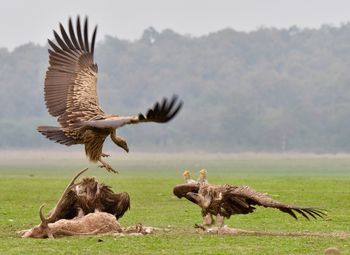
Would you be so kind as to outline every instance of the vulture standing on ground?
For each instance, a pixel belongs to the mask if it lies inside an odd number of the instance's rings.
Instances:
[[[224,218],[230,218],[231,215],[238,214],[246,214],[254,212],[256,205],[272,208],[275,208],[290,215],[297,220],[297,213],[308,219],[311,217],[316,219],[318,217],[322,218],[325,214],[322,210],[310,207],[303,207],[281,203],[271,198],[266,194],[258,192],[247,186],[218,185],[202,184],[180,184],[174,187],[173,192],[178,198],[184,197],[202,208],[202,213],[203,217],[210,215],[217,215],[217,223],[219,226],[223,226]]]
[[[83,32],[80,23],[80,19],[78,15],[75,31],[73,27],[72,20],[69,19],[67,32],[60,23],[60,28],[61,36],[54,30],[55,43],[48,39],[48,42],[51,47],[49,50],[49,66],[46,74],[44,91],[46,106],[49,112],[52,116],[56,117],[61,127],[42,126],[38,127],[38,131],[49,139],[68,146],[75,144],[84,144],[87,157],[94,162],[98,161],[109,171],[116,172],[111,166],[104,161],[101,157],[109,156],[102,152],[103,144],[107,136],[110,136],[113,142],[127,152],[129,151],[126,141],[121,137],[116,134],[116,129],[128,124],[135,124],[143,122],[151,122],[164,123],[169,121],[178,113],[182,106],[182,102],[178,102],[176,96],[173,96],[171,100],[164,98],[161,103],[157,102],[152,109],[148,110],[146,115],[140,114],[133,116],[122,116],[107,114],[103,112],[99,105],[96,88],[97,86],[97,64],[94,63],[94,49],[97,26],[93,32],[91,42],[89,42],[88,25],[88,21],[86,17]]]

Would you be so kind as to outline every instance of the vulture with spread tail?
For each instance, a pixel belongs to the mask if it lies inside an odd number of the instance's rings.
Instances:
[[[126,140],[116,134],[116,129],[128,124],[134,124],[148,122],[165,123],[169,121],[178,113],[182,106],[182,101],[179,102],[175,95],[170,99],[164,98],[161,102],[157,102],[145,115],[141,114],[130,116],[120,116],[105,113],[100,107],[97,95],[97,78],[98,68],[96,63],[94,63],[94,49],[97,27],[95,27],[90,42],[88,30],[88,20],[86,18],[82,28],[79,16],[77,16],[76,27],[74,30],[72,19],[68,20],[68,29],[65,29],[60,23],[60,35],[54,30],[55,43],[50,40],[47,41],[51,47],[49,50],[49,66],[46,74],[44,92],[45,100],[48,111],[53,117],[57,117],[60,127],[42,126],[38,127],[38,131],[49,139],[61,144],[69,146],[75,144],[84,144],[87,157],[93,162],[99,161],[108,171],[116,172],[111,166],[104,161],[101,157],[109,156],[102,152],[103,143],[109,135],[113,142],[127,152],[129,151]]]
[[[217,215],[217,224],[222,226],[224,222],[224,218],[230,218],[231,215],[238,214],[248,214],[254,212],[256,205],[266,207],[279,209],[281,211],[287,213],[297,220],[297,213],[307,219],[320,217],[321,219],[326,214],[322,210],[311,207],[303,207],[281,203],[281,202],[274,200],[266,194],[258,192],[247,186],[220,185],[202,184],[192,184],[180,184],[174,187],[173,192],[178,198],[186,197],[185,198],[201,207],[203,217],[210,215]]]

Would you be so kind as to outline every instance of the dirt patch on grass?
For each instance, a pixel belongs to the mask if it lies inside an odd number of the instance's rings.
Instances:
[[[313,232],[309,231],[295,232],[290,232],[268,231],[256,231],[240,229],[226,227],[216,228],[218,227],[209,228],[197,227],[196,226],[198,233],[214,234],[221,235],[228,235],[239,236],[243,235],[252,236],[276,236],[299,237],[329,237],[342,239],[346,239],[350,238],[350,232],[341,232],[343,231],[335,232]]]

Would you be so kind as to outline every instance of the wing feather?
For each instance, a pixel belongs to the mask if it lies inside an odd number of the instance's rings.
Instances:
[[[75,49],[74,44],[73,46],[72,42],[68,36],[64,28],[61,23],[59,24],[60,28],[61,34],[66,44],[69,48],[70,49],[74,51]]]
[[[73,28],[72,19],[68,20],[68,34],[62,24],[59,25],[61,36],[54,30],[55,43],[50,40],[47,41],[51,47],[49,50],[49,66],[46,74],[45,83],[45,97],[46,105],[50,114],[57,117],[62,127],[67,127],[72,123],[76,123],[80,121],[87,120],[98,114],[103,114],[98,101],[96,85],[97,81],[97,66],[93,60],[93,52],[97,28],[93,31],[91,46],[89,46],[88,29],[88,22],[85,18],[83,36],[80,22],[80,18],[78,15],[76,23],[76,34]]]
[[[74,48],[78,50],[82,50],[81,49],[77,40],[75,34],[73,26],[72,21],[70,18],[68,23],[69,29],[69,34],[73,44],[74,44]]]
[[[140,113],[138,117],[139,122],[150,122],[165,123],[171,120],[179,111],[182,107],[183,106],[183,102],[182,101],[178,102],[178,98],[175,94],[171,99],[169,103],[167,98],[163,98],[162,103],[156,102],[153,108],[147,110],[146,116]]]
[[[84,27],[84,40],[85,50],[88,52],[90,52],[89,48],[88,35],[88,20],[86,16]]]
[[[82,37],[81,28],[80,22],[80,18],[78,15],[77,22],[77,26],[76,24],[77,30],[77,34],[80,47],[80,48],[82,51],[86,51]]]
[[[49,45],[53,48],[53,50],[57,53],[59,53],[67,57],[70,57],[67,53],[60,48],[54,43],[49,39],[48,40]]]
[[[267,194],[258,192],[251,188],[247,186],[235,186],[225,185],[229,192],[224,196],[238,196],[243,197],[252,205],[256,205],[278,209],[283,212],[290,214],[293,218],[298,219],[294,212],[298,213],[304,217],[309,220],[309,216],[316,218],[316,216],[323,218],[327,214],[320,209],[309,207],[304,207],[293,205],[285,204],[275,200],[268,196]]]
[[[53,30],[54,36],[57,42],[63,51],[68,52],[66,53],[71,53],[70,49],[68,47],[65,43],[60,37],[55,30],[54,32]]]
[[[91,51],[92,56],[94,53],[94,49],[96,36],[97,30],[97,26],[96,26],[93,33],[91,45],[91,50],[90,48]]]

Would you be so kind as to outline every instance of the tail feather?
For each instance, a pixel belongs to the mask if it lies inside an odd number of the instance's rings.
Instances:
[[[43,126],[39,126],[37,129],[40,133],[48,138],[48,139],[64,145],[70,146],[71,145],[76,144],[76,143],[75,139],[72,138],[67,136],[63,130],[59,127]]]

